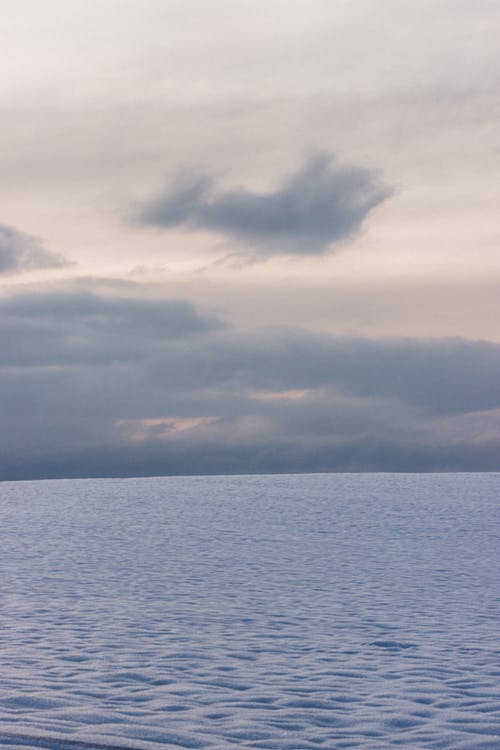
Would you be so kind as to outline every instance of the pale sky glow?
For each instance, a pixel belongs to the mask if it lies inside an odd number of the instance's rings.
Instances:
[[[55,0],[44,5],[36,0],[5,1],[2,5],[0,87],[0,296],[12,360],[5,360],[4,381],[15,438],[4,443],[6,477],[24,473],[15,469],[46,418],[55,433],[46,472],[92,472],[91,447],[101,443],[118,472],[127,472],[115,457],[123,446],[123,425],[145,425],[139,442],[157,456],[149,470],[162,474],[161,452],[168,430],[153,425],[187,425],[168,434],[202,442],[210,437],[223,449],[233,433],[247,452],[253,440],[276,447],[287,441],[286,407],[298,414],[289,440],[316,442],[312,415],[305,428],[297,409],[314,414],[317,406],[307,378],[287,380],[280,368],[300,367],[286,358],[258,389],[259,367],[245,358],[265,356],[252,331],[271,332],[273,353],[300,329],[313,339],[326,335],[333,337],[309,355],[311,371],[319,366],[320,352],[346,337],[366,341],[413,341],[424,347],[439,339],[500,342],[499,116],[500,8],[494,1],[360,0],[266,0]],[[180,299],[203,323],[190,346],[205,353],[212,372],[225,370],[216,394],[201,381],[173,400],[153,382],[160,360],[191,367],[181,343],[161,344],[144,328],[141,355],[130,342],[130,370],[124,371],[125,336],[115,315],[135,326],[138,316],[174,314],[161,303]],[[52,392],[64,393],[28,353],[45,334],[52,341],[54,366],[73,361],[57,424],[49,417]],[[98,409],[91,388],[110,381],[112,368],[126,407],[117,403],[104,424],[90,417]],[[337,440],[333,427],[317,461],[292,459],[289,467],[340,468],[323,457]],[[263,393],[308,393],[307,398],[278,398],[281,412],[265,397],[256,412],[248,393],[256,388]],[[460,458],[448,456],[430,467],[486,465],[463,450]],[[58,464],[50,455],[72,430],[75,452]],[[47,309],[61,310],[62,298],[84,317],[48,319]],[[409,401],[399,393],[397,409],[402,426],[425,418],[400,412]],[[218,467],[245,470],[245,459],[232,457]],[[338,399],[323,394],[325,409],[340,415]],[[19,356],[25,363],[14,388],[10,379]],[[157,395],[154,407],[137,395],[142,387]],[[109,371],[101,371],[101,349],[110,352]],[[230,418],[221,407],[242,395]],[[459,435],[460,414],[445,416]],[[500,378],[489,359],[483,376]],[[489,425],[483,455],[490,455],[492,433]],[[467,425],[482,423],[467,407]],[[132,306],[126,313],[112,306],[116,300]],[[165,460],[165,471],[176,471],[174,458]],[[369,425],[357,437],[371,441]],[[26,473],[44,474],[35,464]],[[135,471],[149,471],[139,462]]]

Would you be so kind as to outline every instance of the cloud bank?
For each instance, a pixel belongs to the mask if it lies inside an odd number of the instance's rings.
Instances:
[[[372,209],[384,201],[391,194],[387,188],[379,184],[371,171],[355,166],[339,166],[329,154],[317,154],[307,160],[301,168],[283,180],[273,192],[257,193],[241,188],[227,191],[219,190],[213,179],[206,175],[196,176],[183,175],[163,193],[157,196],[144,206],[138,217],[139,223],[160,228],[180,226],[214,231],[227,236],[244,246],[240,253],[257,259],[279,254],[302,255],[316,255],[325,253],[336,244],[347,239],[357,232]]]
[[[49,269],[68,266],[69,262],[61,255],[47,251],[36,239],[8,225],[0,224],[0,275],[14,274],[39,269]]]
[[[0,446],[0,479],[17,479],[38,477],[287,471],[376,470],[499,470],[500,449],[500,344],[459,340],[379,340],[328,336],[294,328],[259,331],[236,330],[182,300],[163,300],[66,291],[25,294],[4,299],[0,302],[0,415],[4,428]]]

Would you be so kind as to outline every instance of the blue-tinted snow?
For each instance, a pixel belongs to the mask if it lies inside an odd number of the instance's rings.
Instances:
[[[319,748],[456,748],[474,750],[500,747],[499,585],[498,505],[500,474],[440,475],[336,475],[176,478],[5,483],[1,485],[0,742],[4,747],[79,750],[89,747],[225,749],[243,747],[295,750]]]

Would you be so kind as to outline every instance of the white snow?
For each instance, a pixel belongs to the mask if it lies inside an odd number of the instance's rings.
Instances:
[[[499,566],[498,521],[500,474],[451,474],[433,475],[329,475],[158,478],[127,480],[70,480],[0,484],[0,745],[9,749],[82,750],[89,747],[226,749],[240,747],[285,750],[324,748],[453,748],[471,750],[500,748]]]

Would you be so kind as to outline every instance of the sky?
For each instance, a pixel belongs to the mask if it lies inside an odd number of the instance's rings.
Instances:
[[[500,157],[500,6],[491,0],[335,0],[51,0],[3,0],[0,35],[0,479],[183,474],[330,471],[500,471],[500,224],[498,220]]]

